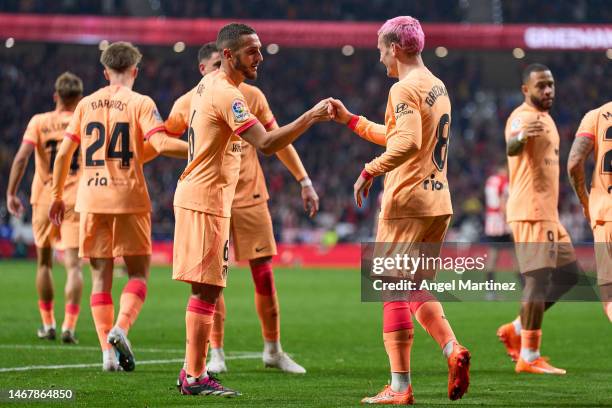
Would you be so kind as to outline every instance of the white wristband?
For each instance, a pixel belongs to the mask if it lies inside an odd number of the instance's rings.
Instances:
[[[523,131],[522,131],[518,134],[517,139],[520,143],[524,143],[527,139],[527,138]]]
[[[300,184],[302,188],[311,187],[313,184],[309,177],[306,177],[301,180],[300,179]]]

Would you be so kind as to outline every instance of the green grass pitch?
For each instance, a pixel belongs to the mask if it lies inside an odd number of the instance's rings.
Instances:
[[[172,281],[169,267],[157,267],[152,269],[147,302],[130,335],[137,359],[137,369],[131,373],[101,373],[101,358],[88,304],[90,279],[88,269],[84,271],[86,285],[78,331],[81,342],[76,348],[35,338],[39,321],[34,284],[35,264],[31,262],[0,261],[0,389],[73,389],[76,399],[69,402],[7,403],[16,406],[75,406],[160,407],[183,406],[312,407],[358,406],[362,397],[379,391],[388,379],[388,364],[382,343],[380,303],[360,303],[360,278],[357,270],[275,268],[276,284],[280,297],[283,347],[309,371],[305,376],[286,375],[263,367],[261,360],[252,354],[262,350],[259,324],[254,310],[251,278],[247,269],[232,268],[226,293],[227,313],[225,347],[229,372],[221,377],[225,385],[241,390],[244,396],[234,399],[181,396],[174,387],[184,348],[184,313],[188,292],[187,285]],[[612,325],[605,319],[599,303],[561,303],[547,313],[544,324],[543,353],[551,357],[553,363],[568,370],[565,377],[516,375],[495,335],[496,328],[516,315],[518,304],[509,302],[491,303],[446,303],[445,309],[458,337],[472,352],[472,380],[469,392],[460,401],[452,402],[446,398],[447,366],[437,345],[416,323],[415,340],[412,350],[412,377],[417,406],[430,407],[462,406],[499,407],[575,407],[612,406]],[[56,287],[56,319],[60,325],[63,312],[63,269],[57,266],[54,272]],[[30,369],[23,371],[7,371],[10,367],[84,364],[82,368]],[[114,288],[116,311],[120,291],[127,278],[116,278]]]

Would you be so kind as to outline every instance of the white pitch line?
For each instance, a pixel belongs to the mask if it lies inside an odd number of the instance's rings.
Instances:
[[[0,368],[0,373],[7,372],[14,372],[38,370],[49,370],[66,369],[85,368],[100,367],[101,363],[88,363],[86,364],[49,365],[39,365],[16,367],[12,367]],[[230,355],[225,356],[225,360],[252,359],[261,358],[261,353],[249,352],[243,352],[241,353],[237,352]],[[136,360],[137,365],[150,365],[159,364],[180,363],[184,362],[183,358],[178,359],[148,360]]]
[[[41,370],[66,369],[99,367],[102,364],[98,363],[91,363],[89,364],[79,364],[57,365],[42,365],[26,366],[18,367],[0,368],[0,372],[16,372],[20,371]],[[143,364],[161,364],[183,362],[185,359],[169,359],[167,360],[150,360],[140,361],[136,362],[140,365]]]
[[[88,346],[65,345],[61,346],[57,345],[50,345],[46,346],[42,345],[14,344],[0,344],[0,349],[22,349],[43,350],[47,349],[52,350],[79,351],[100,351],[100,347]],[[178,349],[156,348],[138,348],[137,350],[140,352],[144,352],[161,353],[165,352],[172,353],[184,353],[186,349]]]

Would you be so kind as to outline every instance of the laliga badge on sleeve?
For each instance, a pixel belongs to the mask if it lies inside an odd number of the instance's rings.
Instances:
[[[244,101],[239,99],[237,99],[232,102],[232,110],[235,120],[237,123],[244,122],[249,116],[249,112],[247,107]]]

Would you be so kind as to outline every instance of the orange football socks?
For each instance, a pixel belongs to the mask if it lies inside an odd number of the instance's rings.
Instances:
[[[69,331],[74,334],[78,318],[80,311],[80,306],[77,304],[66,303],[65,308],[65,313],[64,320],[62,326],[62,331]]]
[[[113,328],[114,312],[113,300],[110,293],[106,292],[100,292],[98,293],[92,293],[90,300],[91,310],[96,330],[102,350],[110,350],[111,346],[107,341],[108,332]]]
[[[408,302],[385,302],[383,306],[383,337],[385,349],[389,357],[391,372],[396,373],[410,373],[410,355],[414,331]]]
[[[41,319],[45,329],[54,328],[56,323],[54,318],[53,305],[53,301],[47,301],[39,300],[38,305],[41,317]]]
[[[280,318],[279,305],[274,284],[274,280],[272,268],[270,261],[259,264],[251,265],[251,270],[253,279],[255,286],[255,305],[260,321],[262,333],[264,340],[274,342],[279,341],[280,337]]]
[[[137,318],[141,310],[146,297],[147,289],[147,285],[145,281],[138,279],[130,279],[124,288],[120,300],[120,308],[117,320],[117,325],[127,334],[129,330]]]
[[[541,356],[539,352],[541,343],[542,331],[538,329],[539,330],[526,330],[522,329],[521,332],[521,357],[526,361],[531,362],[535,360]]]
[[[185,320],[186,322],[186,373],[190,376],[196,378],[200,377],[205,371],[205,364],[209,340],[213,324],[215,304],[209,303],[194,297],[190,297],[187,307]]]
[[[414,296],[417,300],[409,302],[412,313],[420,324],[439,345],[443,350],[450,341],[456,342],[456,338],[452,329],[444,314],[444,311],[441,304],[427,291],[415,291]]]

